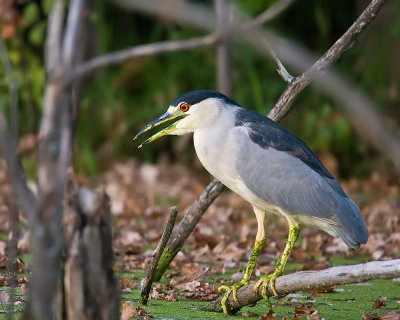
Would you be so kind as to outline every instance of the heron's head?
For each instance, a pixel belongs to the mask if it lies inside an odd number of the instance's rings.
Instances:
[[[168,108],[167,112],[145,126],[135,137],[134,140],[143,133],[154,127],[171,120],[177,120],[162,130],[152,136],[142,143],[139,148],[143,145],[158,139],[165,135],[182,135],[193,132],[197,129],[213,124],[221,113],[221,109],[228,106],[237,105],[235,101],[216,91],[210,90],[196,90],[184,94],[175,99]]]

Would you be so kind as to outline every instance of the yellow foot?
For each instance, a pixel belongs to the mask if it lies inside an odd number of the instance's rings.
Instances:
[[[221,285],[218,289],[219,292],[225,291],[225,293],[221,301],[221,304],[224,314],[228,315],[229,314],[227,309],[226,306],[226,302],[231,292],[233,292],[233,297],[236,302],[238,301],[237,296],[237,290],[241,287],[246,285],[250,282],[242,279],[240,282],[236,283],[231,286]]]
[[[259,288],[263,283],[262,296],[264,299],[268,299],[267,292],[269,282],[271,285],[271,289],[274,295],[278,297],[278,294],[275,288],[275,279],[280,276],[283,273],[276,270],[274,272],[268,275],[260,277],[260,279],[256,285],[255,284],[254,290],[257,294]]]

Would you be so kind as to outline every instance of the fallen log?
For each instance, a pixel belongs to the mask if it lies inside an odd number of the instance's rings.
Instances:
[[[275,282],[275,286],[277,293],[281,296],[291,293],[331,287],[336,285],[340,285],[358,283],[378,279],[392,279],[400,277],[400,259],[395,260],[381,261],[376,261],[355,265],[333,267],[319,271],[303,271],[278,277]],[[234,314],[239,311],[242,307],[253,304],[262,299],[262,285],[256,293],[253,288],[258,281],[251,281],[249,285],[239,288],[237,292],[238,301],[234,301],[232,293],[226,302],[226,306],[229,313]],[[206,307],[206,311],[213,311],[217,312],[222,311],[220,303],[222,298],[218,298]],[[269,286],[267,292],[268,297],[274,296],[272,291]]]

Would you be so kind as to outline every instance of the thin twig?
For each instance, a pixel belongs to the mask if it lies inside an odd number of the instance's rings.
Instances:
[[[146,305],[157,268],[160,259],[164,249],[171,235],[176,219],[178,212],[178,207],[175,206],[171,208],[171,212],[169,216],[168,220],[161,238],[150,263],[146,277],[143,284],[143,288],[141,292],[141,298],[140,300],[142,304]]]
[[[202,37],[185,40],[181,40],[161,42],[136,46],[128,49],[102,55],[91,59],[78,66],[63,76],[64,82],[68,84],[79,78],[94,72],[101,68],[118,64],[145,56],[154,55],[167,52],[172,52],[185,50],[189,50],[214,44],[220,39],[216,34],[211,34],[206,36]]]
[[[376,279],[392,279],[400,277],[400,259],[395,260],[367,262],[363,264],[344,266],[338,266],[319,271],[306,271],[298,272],[283,276],[278,277],[275,282],[275,288],[279,295],[288,295],[286,294],[302,291],[309,291],[319,288],[327,288],[332,286],[365,282]],[[238,301],[235,301],[231,294],[226,302],[226,306],[230,313],[235,313],[240,310],[243,306],[254,304],[258,301],[262,299],[262,285],[257,292],[253,291],[257,281],[251,281],[248,285],[241,287],[237,292]],[[219,298],[206,308],[210,311],[221,311],[220,299]],[[266,295],[270,297],[274,295],[269,286]]]
[[[276,69],[278,73],[284,81],[290,84],[292,81],[293,83],[294,78],[287,70],[283,64],[279,59],[277,55],[271,45],[269,44],[267,39],[264,39],[264,42],[267,49],[273,59],[277,65],[278,68]]]

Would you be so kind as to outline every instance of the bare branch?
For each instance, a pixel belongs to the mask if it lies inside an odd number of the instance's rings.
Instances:
[[[264,42],[267,49],[269,53],[277,65],[277,71],[278,73],[284,81],[290,84],[294,79],[295,78],[291,75],[289,73],[286,69],[282,63],[279,59],[275,52],[268,42],[267,39],[264,39]]]
[[[217,47],[217,86],[218,90],[228,96],[232,96],[232,76],[231,55],[230,34],[228,34],[228,30],[232,19],[232,0],[214,0],[214,6],[216,14],[216,34],[221,35],[221,40]]]
[[[157,247],[153,255],[153,257],[148,267],[148,271],[145,279],[143,284],[143,288],[141,292],[141,298],[140,300],[142,304],[146,305],[147,303],[152,284],[153,283],[158,264],[160,260],[161,256],[170,237],[173,230],[178,212],[178,207],[175,206],[171,208],[171,212],[161,238]]]
[[[27,186],[24,172],[16,151],[18,125],[17,124],[17,86],[16,81],[12,73],[12,67],[8,57],[7,50],[1,38],[0,40],[0,54],[9,82],[9,87],[11,99],[12,116],[13,128],[13,133],[10,133],[7,123],[7,120],[4,114],[2,105],[0,108],[0,137],[1,143],[7,164],[12,187],[18,204],[30,221],[37,210],[37,201]]]
[[[66,74],[64,80],[66,83],[70,83],[80,77],[85,76],[96,71],[100,68],[118,64],[141,57],[168,52],[173,52],[183,50],[189,50],[214,44],[218,41],[218,37],[214,33],[206,36],[187,40],[181,40],[161,42],[137,46],[124,50],[99,56],[92,59],[78,66],[70,72]]]
[[[173,232],[161,257],[161,261],[157,267],[157,272],[155,277],[155,281],[161,280],[160,279],[172,260],[182,247],[185,241],[192,232],[194,228],[213,201],[214,201],[225,188],[223,184],[216,179],[214,179],[206,188],[196,201],[192,205],[178,225],[174,228]]]
[[[283,94],[276,104],[270,115],[275,115],[276,118],[278,113],[279,114],[285,115],[299,93],[327,69],[327,67],[336,62],[355,42],[360,34],[370,23],[374,19],[386,0],[372,0],[371,2],[349,29],[331,46],[321,58],[317,61],[305,72],[295,79]],[[290,52],[288,46],[285,50],[279,50],[287,56]],[[275,44],[280,41],[276,39],[276,40],[272,42]],[[299,62],[295,67],[299,68]],[[285,47],[284,44],[279,47]],[[303,58],[302,60],[307,60]]]
[[[315,289],[333,287],[331,286],[365,282],[376,279],[392,279],[400,277],[400,259],[385,261],[375,261],[356,265],[342,266],[334,267],[319,271],[306,271],[298,272],[283,276],[278,277],[275,282],[275,287],[279,295],[288,295],[286,294],[302,291],[309,291]],[[240,310],[243,306],[254,304],[258,301],[262,299],[262,285],[256,293],[253,288],[258,281],[252,281],[246,286],[239,288],[237,295],[238,301],[234,300],[231,294],[226,303],[227,308],[230,313],[235,313]],[[211,304],[207,309],[211,311],[221,311],[220,303],[220,299]],[[274,295],[269,286],[266,294],[270,297]]]
[[[59,62],[61,61],[61,45],[60,41],[63,29],[64,7],[63,1],[59,0],[55,2],[55,3],[52,11],[49,16],[49,20],[48,25],[52,27],[47,29],[47,35],[45,41],[45,58],[46,72],[51,76],[55,73],[60,66]]]
[[[62,49],[62,61],[68,66],[72,66],[74,57],[77,57],[76,51],[78,48],[78,40],[81,35],[83,21],[82,17],[85,4],[85,0],[72,0],[68,12],[68,21],[67,26],[65,32],[63,44]]]
[[[252,20],[241,25],[240,28],[242,30],[247,30],[252,29],[272,20],[273,19],[278,16],[290,6],[294,1],[295,0],[280,0],[280,1],[276,3],[266,10],[257,16]]]

